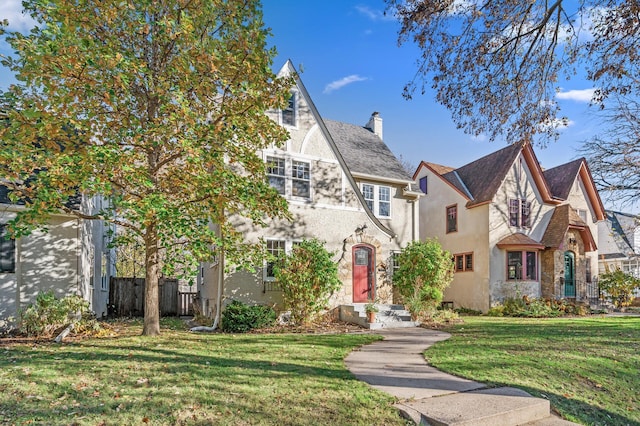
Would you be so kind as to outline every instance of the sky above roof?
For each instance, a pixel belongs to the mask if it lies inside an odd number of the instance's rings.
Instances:
[[[271,29],[270,45],[276,47],[278,53],[274,61],[274,71],[279,70],[288,58],[292,60],[321,115],[325,118],[364,126],[373,112],[379,112],[383,120],[384,140],[394,153],[415,166],[422,160],[453,167],[459,167],[505,146],[506,141],[489,142],[482,137],[471,137],[455,127],[450,114],[446,109],[435,102],[435,92],[427,91],[424,95],[416,94],[411,101],[402,97],[403,86],[415,75],[419,51],[415,46],[408,44],[399,47],[397,41],[398,24],[390,14],[384,15],[384,0],[327,0],[321,1],[287,0],[263,0],[264,24]],[[550,168],[573,160],[579,156],[576,149],[600,128],[594,109],[589,107],[591,83],[578,78],[563,83],[558,99],[562,112],[569,120],[569,126],[561,131],[561,137],[546,148],[534,147],[543,168]],[[0,17],[9,19],[11,29],[24,30],[32,24],[20,12],[20,0],[2,0],[3,5]],[[6,69],[0,68],[0,90],[6,89],[13,79]],[[0,54],[11,54],[9,47],[0,40]]]

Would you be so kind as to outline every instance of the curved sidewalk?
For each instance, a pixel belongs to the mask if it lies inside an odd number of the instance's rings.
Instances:
[[[458,425],[515,425],[526,424],[542,426],[555,425],[574,425],[549,414],[549,401],[533,397],[524,391],[513,388],[503,388],[489,389],[484,384],[450,375],[435,369],[426,363],[423,353],[428,347],[439,341],[448,339],[450,334],[440,331],[417,327],[380,330],[376,333],[384,335],[384,340],[364,346],[350,353],[345,359],[346,366],[357,378],[399,399],[395,406],[407,417],[419,424]]]

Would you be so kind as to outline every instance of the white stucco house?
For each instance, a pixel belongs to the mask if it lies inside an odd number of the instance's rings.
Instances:
[[[274,254],[288,252],[297,241],[314,237],[326,243],[326,248],[334,253],[343,287],[331,298],[331,306],[376,300],[381,303],[391,303],[393,299],[391,280],[393,254],[418,237],[418,200],[421,195],[413,180],[383,141],[383,122],[379,114],[375,112],[364,126],[323,119],[289,60],[279,72],[296,77],[288,108],[281,111],[270,111],[269,115],[289,131],[290,138],[283,147],[274,147],[261,153],[267,166],[268,180],[287,200],[294,221],[274,221],[265,228],[256,228],[239,218],[235,218],[237,229],[243,229],[247,241],[258,242],[260,238],[264,239],[268,251]],[[230,300],[236,300],[251,304],[266,304],[281,308],[282,296],[269,264],[258,265],[257,272],[238,271],[225,273],[223,261],[204,264],[198,286],[202,312],[210,316],[216,316]]]
[[[582,300],[597,296],[597,287],[594,282],[598,263],[598,223],[604,220],[604,209],[585,159],[580,159],[543,171],[530,144],[513,144],[459,168],[448,167],[423,161],[413,175],[425,195],[419,200],[420,239],[437,238],[445,249],[452,253],[456,271],[451,285],[445,292],[444,301],[454,305],[486,312],[493,305],[509,297],[564,298]]]
[[[109,278],[115,274],[114,265],[115,259],[113,251],[107,247],[106,226],[100,221],[81,220],[73,216],[62,214],[52,216],[46,225],[46,230],[35,230],[31,234],[15,239],[9,239],[6,225],[24,207],[20,204],[11,203],[7,195],[7,188],[0,185],[0,327],[11,326],[12,318],[16,319],[20,311],[35,301],[36,297],[40,292],[53,291],[56,296],[61,297],[77,293],[90,303],[90,307],[98,317],[106,315],[109,290]],[[99,198],[89,199],[80,198],[73,206],[87,213],[101,209]]]
[[[640,278],[640,218],[636,215],[616,211],[606,210],[606,219],[598,224],[599,244],[599,272],[603,273],[609,268],[610,270],[616,268]],[[635,296],[640,298],[640,290],[636,290]]]

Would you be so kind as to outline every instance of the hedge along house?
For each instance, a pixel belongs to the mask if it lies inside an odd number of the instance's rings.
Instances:
[[[109,291],[109,280],[114,274],[114,256],[113,249],[107,248],[107,226],[101,221],[82,220],[70,215],[62,214],[52,216],[46,224],[46,230],[39,229],[26,236],[15,239],[9,237],[7,225],[24,207],[21,203],[15,204],[9,201],[7,187],[0,185],[0,328],[11,326],[9,318],[17,318],[21,310],[34,302],[39,293],[51,291],[59,298],[71,295],[79,295],[89,302],[91,310],[99,317],[106,316]],[[71,207],[88,213],[101,210],[100,199],[79,197]]]
[[[604,209],[585,160],[581,159],[543,171],[530,144],[526,143],[512,145],[456,169],[422,161],[414,175],[425,195],[420,201],[420,239],[436,237],[447,251],[452,253],[456,271],[451,286],[445,291],[445,300],[457,307],[471,308],[485,312],[493,305],[513,297],[589,299],[598,295],[594,280],[597,270],[597,223],[604,219]]]
[[[268,251],[275,255],[289,252],[296,243],[304,239],[316,238],[326,243],[326,248],[334,253],[343,287],[331,298],[330,309],[340,305],[378,300],[381,304],[394,301],[391,283],[391,257],[409,242],[418,238],[417,201],[421,194],[413,185],[412,179],[382,140],[382,120],[378,113],[373,114],[365,127],[322,119],[292,64],[289,60],[279,72],[296,77],[288,108],[281,111],[271,111],[269,115],[289,131],[290,138],[283,147],[273,147],[262,152],[270,182],[288,201],[293,220],[273,221],[267,228],[257,228],[237,217],[234,225],[243,232],[247,241],[258,242],[262,237]],[[202,311],[209,316],[218,316],[225,303],[236,300],[251,304],[273,305],[282,310],[282,294],[269,264],[257,265],[257,273],[240,270],[224,272],[224,261],[220,260],[203,265],[198,289]]]

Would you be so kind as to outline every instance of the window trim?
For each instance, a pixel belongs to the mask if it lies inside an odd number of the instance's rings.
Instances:
[[[361,182],[360,186],[360,190],[364,200],[367,205],[374,215],[379,218],[388,219],[392,218],[392,203],[393,197],[392,186],[386,185],[380,185],[372,183],[365,182]],[[389,215],[380,215],[380,204],[388,204],[389,208]],[[381,189],[387,189],[389,200],[381,200]],[[372,191],[373,199],[367,198],[365,191],[365,187],[371,187]],[[372,205],[367,204],[371,202]]]
[[[265,238],[265,243],[272,242],[283,242],[283,254],[289,254],[295,246],[303,241],[303,239],[278,238],[274,237]],[[268,282],[275,283],[276,281],[275,276],[269,276],[268,273],[269,265],[268,267],[269,262],[265,259],[263,263],[263,272],[262,274],[263,282]],[[264,247],[268,251],[268,247]]]
[[[286,239],[278,238],[265,238],[265,249],[269,254],[273,255],[272,249],[269,248],[269,242],[275,242],[282,243],[282,253],[287,253],[286,249],[287,243]],[[269,270],[272,263],[265,259],[263,266],[263,281],[268,282],[276,282],[275,276],[269,274]]]
[[[276,189],[281,195],[287,199],[299,201],[312,201],[313,185],[313,166],[312,161],[305,159],[298,158],[282,155],[269,153],[265,155],[266,175],[268,180],[272,177],[282,179],[284,180],[284,185],[283,192],[280,192],[279,188],[273,185],[269,182],[270,186]],[[303,181],[307,182],[308,188],[308,196],[306,197],[293,194],[294,181]],[[308,179],[294,177],[294,162],[307,165]],[[283,167],[284,175],[270,173],[269,163],[275,160],[283,162]]]
[[[458,232],[458,213],[457,204],[453,204],[445,207],[445,230],[447,234],[451,233]],[[454,226],[451,230],[449,224],[450,226],[449,213],[450,209],[455,212],[454,221]]]
[[[475,264],[474,255],[474,251],[469,252],[457,253],[453,255],[454,267],[454,273],[463,272],[470,272],[474,271],[474,262]],[[471,260],[471,267],[467,267],[467,260],[469,257]],[[461,259],[462,263],[462,268],[458,268],[458,259]]]
[[[525,198],[510,198],[508,201],[509,223],[509,226],[520,228],[529,229],[531,228],[531,201],[529,201]],[[514,212],[515,214],[515,224],[514,221]]]

